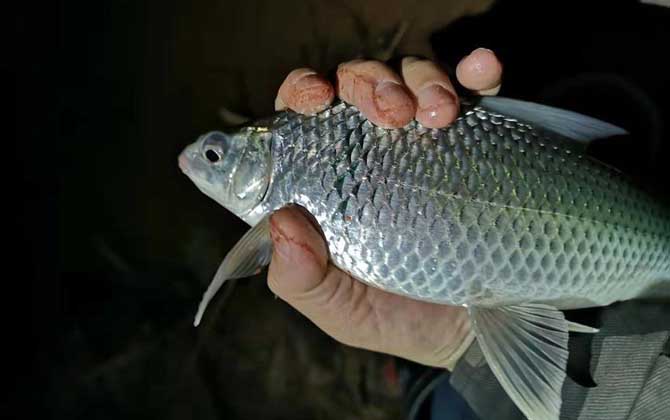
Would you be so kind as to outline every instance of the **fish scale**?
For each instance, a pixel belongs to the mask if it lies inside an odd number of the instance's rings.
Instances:
[[[181,168],[203,192],[253,226],[227,254],[202,299],[194,322],[197,326],[208,303],[226,280],[253,275],[270,262],[272,251],[269,215],[290,203],[301,204],[315,217],[327,241],[331,262],[362,281],[385,290],[420,300],[466,306],[472,332],[495,376],[516,405],[530,419],[558,419],[568,354],[568,332],[595,333],[597,329],[567,321],[560,309],[603,306],[616,301],[650,296],[662,297],[670,292],[670,214],[615,170],[585,155],[585,141],[625,133],[621,128],[573,112],[497,96],[463,103],[459,117],[445,129],[428,129],[414,122],[399,130],[376,127],[354,107],[341,102],[315,116],[303,116],[288,111],[229,133],[211,132],[186,148],[178,160]]]
[[[262,204],[268,213],[291,202],[304,206],[317,220],[325,236],[333,263],[357,278],[382,289],[428,301],[452,304],[503,305],[524,301],[573,303],[557,305],[561,308],[607,303],[636,294],[670,272],[670,221],[659,205],[628,183],[619,173],[585,156],[572,141],[481,107],[465,103],[460,117],[447,129],[427,129],[414,121],[402,129],[388,130],[374,126],[353,106],[341,103],[313,117],[285,111],[271,122],[274,169],[272,185]]]

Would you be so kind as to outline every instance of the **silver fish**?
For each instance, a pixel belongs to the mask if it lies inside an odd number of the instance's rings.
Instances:
[[[567,357],[568,330],[592,334],[596,329],[567,321],[560,310],[599,306],[643,296],[661,287],[666,291],[670,274],[670,213],[616,171],[585,154],[589,140],[626,133],[618,127],[577,113],[521,101],[499,97],[464,100],[459,118],[446,129],[427,129],[415,121],[400,129],[382,129],[372,124],[353,106],[340,102],[313,117],[286,111],[228,133],[213,132],[201,137],[179,156],[179,166],[201,190],[253,227],[225,258],[200,305],[195,323],[199,323],[205,308],[224,280],[252,275],[269,262],[271,253],[268,216],[291,202],[305,207],[317,220],[325,236],[333,264],[366,284],[415,299],[468,307],[475,335],[494,374],[521,411],[530,419],[558,419]]]

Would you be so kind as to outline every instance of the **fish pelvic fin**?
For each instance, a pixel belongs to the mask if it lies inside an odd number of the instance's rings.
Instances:
[[[562,386],[565,379],[568,356],[568,331],[596,333],[595,329],[567,321],[561,311],[550,305],[529,303],[495,308],[488,308],[473,306],[468,308],[472,326],[481,349],[491,369],[503,388],[525,416],[531,420],[541,420],[559,419],[562,400],[561,393]]]
[[[194,322],[194,326],[198,326],[209,303],[224,283],[226,280],[248,277],[259,273],[264,266],[268,265],[271,259],[272,249],[272,243],[270,235],[269,222],[270,215],[266,216],[244,235],[224,258],[215,275],[204,294],[197,311]]]

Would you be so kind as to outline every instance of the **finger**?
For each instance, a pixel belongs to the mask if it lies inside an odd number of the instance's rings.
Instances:
[[[492,51],[484,48],[478,48],[469,55],[463,58],[457,66],[456,73],[458,80],[463,86],[481,95],[494,95],[498,93],[501,84],[502,70],[502,65],[498,59]]]
[[[337,88],[338,96],[345,101],[358,107],[365,116],[376,125],[387,128],[400,128],[409,123],[415,117],[415,106],[413,98],[404,85],[401,78],[387,66],[377,61],[354,60],[340,65],[337,71]]]
[[[288,207],[275,212],[270,219],[270,227],[273,244],[273,253],[268,275],[268,285],[275,294],[306,316],[319,327],[334,338],[346,344],[368,348],[376,340],[372,336],[369,326],[365,321],[370,307],[365,300],[367,286],[328,263],[328,254],[324,240],[304,213],[298,207]]]
[[[296,112],[309,115],[322,111],[330,105],[334,98],[334,88],[326,79],[311,69],[305,68],[301,68],[293,71],[288,75],[280,87],[275,102],[275,110],[291,109]]]
[[[270,218],[270,232],[273,243],[273,255],[269,269],[269,285],[273,292],[287,301],[292,301],[297,297],[319,286],[325,275],[327,269],[328,257],[326,247],[323,239],[299,208],[292,206],[277,211]]]
[[[456,119],[459,109],[459,103],[455,90],[446,73],[430,60],[420,60],[413,57],[408,57],[402,60],[402,75],[406,85],[416,98],[417,105],[416,118],[422,125],[431,128],[441,128],[446,126]]]

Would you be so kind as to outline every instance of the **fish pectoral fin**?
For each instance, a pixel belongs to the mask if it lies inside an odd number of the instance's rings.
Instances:
[[[559,419],[561,403],[561,389],[566,376],[566,369],[568,357],[568,332],[571,328],[571,323],[566,320],[562,312],[551,306],[540,304],[520,304],[496,308],[472,307],[468,308],[475,334],[484,355],[492,371],[506,392],[525,416],[532,420],[539,419]]]
[[[226,280],[247,277],[258,274],[263,267],[269,264],[272,252],[272,243],[269,228],[269,214],[259,222],[245,234],[225,257],[223,261],[220,265],[213,279],[205,292],[203,297],[199,305],[193,326],[198,326],[202,318],[204,312],[208,304]]]
[[[627,134],[626,130],[609,123],[571,111],[530,102],[508,98],[491,96],[481,98],[479,104],[489,109],[527,122],[538,127],[546,129],[579,142],[588,144],[592,140]]]

